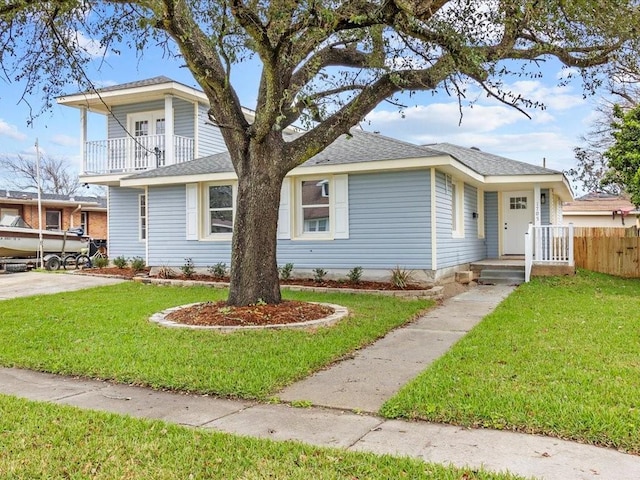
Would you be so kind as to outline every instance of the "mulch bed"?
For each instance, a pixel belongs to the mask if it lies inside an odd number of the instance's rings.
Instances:
[[[167,315],[167,319],[177,323],[204,326],[258,326],[277,325],[304,322],[325,318],[335,311],[330,307],[313,303],[294,301],[284,301],[276,305],[254,305],[243,307],[228,307],[224,301],[217,302],[208,302],[177,310]]]
[[[430,288],[422,286],[411,284],[401,289],[388,282],[370,281],[364,281],[354,282],[335,280],[325,280],[318,282],[312,279],[290,279],[285,281],[281,280],[281,285],[295,285],[313,287],[320,287],[344,289],[381,290],[424,290]],[[106,267],[108,268],[92,268],[87,272],[104,275],[111,275],[120,276],[126,278],[132,278],[138,275],[148,276],[149,269],[139,272],[135,272],[130,268]],[[209,282],[230,282],[228,277],[217,278],[210,275],[198,274],[194,274],[188,277],[177,273],[169,279]],[[155,275],[148,278],[168,278]]]
[[[245,307],[235,307],[227,306],[225,301],[218,302],[208,302],[180,309],[170,313],[166,318],[177,323],[204,326],[261,326],[286,324],[304,322],[321,319],[332,314],[333,308],[313,303],[296,301],[284,301],[276,305],[253,305]],[[390,283],[367,281],[354,282],[329,280],[318,282],[311,279],[292,279],[285,282],[281,281],[281,285],[296,285],[318,287],[381,290],[401,290]],[[149,268],[142,271],[134,271],[130,268],[106,267],[108,268],[92,268],[86,272],[103,275],[112,275],[130,279],[141,275],[146,277],[149,273]],[[212,282],[228,282],[229,278],[215,278],[209,275],[195,274],[188,277],[177,274],[170,279]],[[417,285],[409,285],[403,290],[420,290],[425,288]],[[161,278],[156,276],[149,278]]]

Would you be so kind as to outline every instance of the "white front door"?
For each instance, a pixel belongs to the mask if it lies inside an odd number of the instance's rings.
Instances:
[[[504,192],[502,195],[503,199],[502,218],[503,223],[502,228],[502,243],[504,255],[524,255],[525,243],[525,235],[528,229],[529,223],[534,221],[533,191],[519,191],[517,192]]]

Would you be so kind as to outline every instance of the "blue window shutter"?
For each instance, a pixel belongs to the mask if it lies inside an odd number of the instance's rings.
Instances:
[[[291,178],[285,178],[283,182],[281,190],[280,203],[278,215],[278,228],[277,239],[291,239]]]
[[[333,177],[334,187],[334,224],[335,228],[334,235],[335,239],[349,239],[349,217],[348,194],[348,175],[344,175],[336,175]]]
[[[198,199],[198,184],[194,183],[186,184],[186,240],[198,240]]]

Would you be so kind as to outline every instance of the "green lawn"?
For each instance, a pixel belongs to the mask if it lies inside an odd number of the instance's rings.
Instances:
[[[381,411],[386,417],[420,419],[477,427],[485,427],[546,434],[625,450],[640,455],[640,281],[619,279],[603,275],[582,271],[575,277],[537,279],[520,287],[449,352],[383,406]]]
[[[506,480],[520,477],[447,467],[410,459],[312,447],[292,442],[275,442],[177,426],[157,421],[135,419],[118,415],[86,411],[59,405],[31,402],[0,395],[0,478],[13,480],[60,479],[186,479],[346,479],[424,479],[457,480],[487,479]]]
[[[349,318],[330,328],[320,328],[313,332],[294,330],[250,331],[223,335],[214,331],[164,328],[147,321],[151,314],[172,306],[201,301],[224,299],[226,291],[203,287],[167,287],[128,282],[122,284],[74,292],[0,301],[0,366],[12,366],[56,373],[111,379],[120,382],[235,397],[266,399],[286,385],[302,378],[383,335],[390,330],[410,320],[433,303],[426,300],[410,300],[372,295],[295,293],[283,292],[286,298],[302,300],[319,300],[346,306],[352,312]]]

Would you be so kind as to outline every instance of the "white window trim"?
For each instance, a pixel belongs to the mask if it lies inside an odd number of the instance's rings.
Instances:
[[[484,191],[480,189],[477,189],[477,235],[479,239],[485,239],[484,209],[485,211],[484,198]]]
[[[335,190],[334,175],[317,176],[299,177],[294,179],[295,201],[294,230],[295,234],[294,239],[303,240],[333,240],[335,229],[335,208],[334,204]],[[329,230],[326,232],[304,232],[304,219],[302,201],[302,183],[310,181],[322,181],[327,179],[329,183],[329,204],[327,205],[329,209]]]
[[[146,192],[138,195],[138,237],[139,241],[145,242],[148,237],[148,198]],[[141,213],[142,200],[144,197],[145,208],[145,212],[144,216]],[[144,218],[144,237],[143,235],[142,220]]]
[[[209,182],[201,185],[201,211],[204,228],[204,234],[201,240],[214,241],[231,241],[233,233],[210,233],[211,227],[210,223],[209,194],[209,187],[216,186],[231,186],[232,190],[232,226],[235,226],[235,220],[237,208],[237,181],[221,181],[217,182]]]
[[[155,129],[156,125],[156,120],[161,118],[165,119],[165,128],[166,126],[165,110],[153,110],[151,111],[146,111],[131,113],[127,114],[127,127],[131,135],[135,137],[135,122],[142,120],[148,120],[150,129],[149,135],[156,135]]]
[[[463,182],[452,177],[451,183],[452,187],[456,187],[451,189],[452,203],[451,213],[453,217],[452,220],[452,238],[464,238],[464,182]],[[455,204],[455,212],[453,211],[454,207],[454,202]],[[455,202],[453,198],[455,192]],[[453,224],[455,220],[455,225]]]

